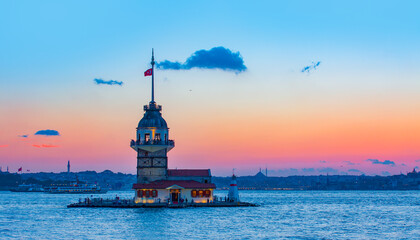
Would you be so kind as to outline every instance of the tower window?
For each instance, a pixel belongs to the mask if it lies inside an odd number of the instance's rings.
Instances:
[[[147,133],[145,135],[145,140],[146,142],[150,141],[150,135],[151,134]]]
[[[155,135],[155,139],[156,141],[160,141],[161,140],[160,133],[156,133]]]

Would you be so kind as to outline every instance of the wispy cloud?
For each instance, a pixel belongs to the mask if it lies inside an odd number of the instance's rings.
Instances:
[[[321,63],[321,61],[316,61],[318,62],[312,62],[312,64],[307,66],[303,67],[301,71],[303,73],[310,73],[312,71],[317,69]]]
[[[349,169],[348,172],[361,173],[363,172],[357,169]]]
[[[35,133],[35,135],[51,136],[60,136],[59,132],[57,130],[53,130],[47,129],[45,130],[40,130]]]
[[[324,160],[320,160],[319,163],[326,163],[328,162]]]
[[[31,145],[34,147],[41,148],[51,148],[60,147],[57,145],[51,145],[47,144],[37,145],[33,144],[35,145]]]
[[[420,162],[420,159],[416,160],[414,161],[416,162]]]
[[[310,173],[315,172],[315,169],[313,168],[302,168],[301,170],[306,173]]]
[[[343,163],[346,163],[348,165],[356,165],[356,164],[350,161],[343,161]]]
[[[239,52],[233,52],[229,49],[219,46],[221,47],[215,47],[209,50],[199,50],[195,52],[183,63],[179,62],[175,62],[167,60],[157,63],[157,68],[161,69],[180,70],[188,70],[193,68],[214,69],[228,70],[237,72],[241,72],[246,70],[247,68],[244,64],[243,59]]]
[[[330,167],[327,167],[323,168],[318,168],[317,171],[321,173],[328,173],[337,174],[339,171],[340,170],[336,169]]]
[[[386,165],[395,166],[395,162],[388,160],[380,161],[377,159],[368,159],[365,161],[371,162],[373,164],[379,164]]]
[[[28,135],[26,134],[24,135],[18,135],[18,137],[24,138],[28,138]]]
[[[95,78],[94,81],[97,85],[117,85],[122,86],[123,84],[123,82],[122,81],[110,80],[104,80],[99,78]]]

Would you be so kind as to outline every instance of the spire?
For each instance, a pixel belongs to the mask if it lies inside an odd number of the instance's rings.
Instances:
[[[151,103],[155,103],[154,98],[154,67],[155,63],[154,58],[154,50],[152,47],[152,56],[151,60],[152,70],[152,88],[151,99]]]

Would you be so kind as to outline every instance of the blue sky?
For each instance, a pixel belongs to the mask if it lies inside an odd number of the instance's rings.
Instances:
[[[193,125],[195,133],[203,128],[202,124],[221,124],[220,121],[252,125],[255,112],[264,119],[265,125],[287,118],[292,122],[315,120],[313,132],[326,126],[320,119],[327,119],[339,127],[339,121],[348,128],[355,122],[375,125],[377,120],[386,119],[382,129],[396,127],[389,136],[398,134],[397,125],[412,126],[412,134],[420,130],[414,124],[420,117],[412,112],[419,106],[420,74],[419,66],[420,52],[420,2],[416,1],[0,1],[0,102],[0,114],[9,117],[0,119],[0,124],[8,126],[0,140],[0,145],[13,145],[13,136],[28,134],[43,129],[53,129],[60,132],[62,139],[66,139],[72,122],[83,122],[86,129],[101,128],[104,133],[91,141],[116,136],[122,142],[129,138],[139,116],[141,107],[150,97],[150,82],[142,74],[149,67],[151,48],[155,49],[156,60],[184,61],[196,51],[221,46],[240,53],[248,70],[240,74],[215,70],[157,71],[157,101],[163,104],[176,138],[188,145],[186,132]],[[407,164],[411,168],[420,157],[414,150],[395,147],[397,153],[354,152],[356,160],[366,164],[366,159],[390,160]],[[275,168],[314,167],[323,157],[302,160],[299,167],[285,164],[288,156],[277,160],[271,155],[248,167],[253,168],[267,164]],[[29,161],[29,155],[19,156],[0,152],[0,156],[7,163],[15,162],[36,164],[39,158],[60,158],[60,153],[42,154]],[[191,109],[194,119],[211,119],[200,124],[192,122],[188,127],[177,114],[181,106]],[[181,144],[179,152],[172,157],[180,165],[193,161]],[[120,154],[127,162],[118,170],[131,171],[131,151],[128,147],[126,152]],[[123,82],[121,86],[106,86],[94,84],[94,79]],[[301,73],[302,68],[320,60],[320,67],[310,73]],[[402,134],[396,141],[417,144],[418,138]],[[85,147],[76,143],[74,139],[87,137],[73,136],[59,146]],[[232,164],[223,169],[217,164],[221,173],[230,171],[240,162],[227,158]],[[212,118],[217,110],[229,115],[220,120]],[[107,160],[109,169],[119,154],[115,153]],[[75,159],[81,163],[92,156],[78,155]],[[330,159],[340,156],[324,153]],[[202,166],[212,167],[211,162],[204,162]],[[210,138],[210,133],[203,134],[203,138]],[[205,146],[199,146],[200,151],[205,152]],[[279,138],[283,132],[274,132]]]

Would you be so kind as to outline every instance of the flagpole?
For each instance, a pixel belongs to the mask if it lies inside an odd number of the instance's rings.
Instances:
[[[155,103],[154,98],[154,63],[155,65],[154,56],[154,51],[152,47],[152,57],[151,61],[152,69],[152,93],[151,97],[152,95],[152,99],[151,103]]]

